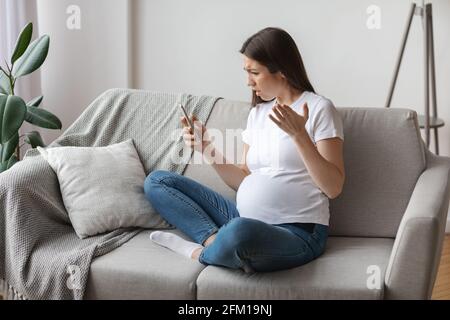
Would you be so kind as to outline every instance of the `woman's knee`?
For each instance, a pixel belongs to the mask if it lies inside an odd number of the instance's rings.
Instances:
[[[222,265],[234,268],[241,268],[243,263],[245,268],[248,265],[246,256],[249,251],[252,251],[252,229],[254,225],[254,219],[240,217],[236,217],[231,220],[220,228],[214,241],[210,246],[206,247],[203,257],[203,263]]]
[[[244,247],[251,242],[253,237],[252,234],[255,230],[255,226],[258,222],[257,220],[243,217],[236,217],[231,220],[220,229],[217,238],[221,232],[222,237],[220,238],[225,238],[223,242],[227,244],[233,249]]]
[[[147,198],[151,198],[155,192],[158,192],[159,188],[158,188],[161,183],[160,181],[166,176],[168,171],[160,170],[155,170],[150,173],[145,179],[144,184],[144,192]]]
[[[160,185],[162,180],[172,175],[173,173],[169,171],[161,170],[155,170],[150,173],[146,178],[144,182],[144,191],[147,196],[151,196],[155,190],[157,190],[159,185]]]
[[[146,180],[148,180],[154,183],[158,183],[169,177],[173,177],[173,176],[178,174],[167,170],[154,170],[147,176]]]

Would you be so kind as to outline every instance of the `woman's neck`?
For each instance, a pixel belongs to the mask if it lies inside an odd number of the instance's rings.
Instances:
[[[293,89],[288,89],[280,94],[280,95],[276,97],[276,101],[280,104],[291,106],[297,99],[299,99],[303,92]]]

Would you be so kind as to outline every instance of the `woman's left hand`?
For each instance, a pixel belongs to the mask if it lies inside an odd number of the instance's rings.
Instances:
[[[309,118],[309,110],[306,102],[303,106],[303,116],[300,115],[287,105],[281,105],[277,103],[272,109],[277,118],[269,114],[269,118],[281,129],[291,136],[293,138],[306,134],[305,125]]]

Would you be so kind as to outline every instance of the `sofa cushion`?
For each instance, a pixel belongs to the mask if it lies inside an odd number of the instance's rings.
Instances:
[[[364,108],[338,108],[344,123],[344,132],[346,139],[344,143],[344,160],[346,172],[346,178],[343,191],[339,197],[330,201],[330,235],[374,237],[395,237],[399,226],[419,176],[424,171],[426,164],[423,142],[420,135],[416,112],[408,109]]]
[[[292,269],[274,272],[249,274],[242,271],[213,266],[206,267],[200,274],[197,280],[197,299],[246,299],[250,300],[259,299],[383,299],[384,285],[384,277],[394,240],[387,238],[369,238],[329,237],[325,254],[305,265]],[[371,281],[379,275],[380,289],[376,289],[376,282]]]
[[[196,280],[204,265],[196,261],[185,258],[174,252],[155,244],[148,237],[153,230],[144,230],[120,247],[109,253],[95,259],[91,265],[87,286],[84,299],[125,299],[129,300],[138,299],[160,299],[164,300],[175,299],[189,300],[196,299]],[[165,231],[174,233],[188,239],[183,233],[176,229]]]
[[[78,236],[83,239],[87,237],[125,227],[162,228],[171,227],[156,211],[144,196],[144,189],[145,171],[131,138],[123,142],[101,147],[81,147],[71,146],[44,148],[38,147],[39,151],[56,173],[59,181],[63,201],[75,231]]]

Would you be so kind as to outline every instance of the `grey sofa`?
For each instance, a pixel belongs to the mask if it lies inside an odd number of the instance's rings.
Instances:
[[[343,193],[336,199],[330,201],[331,218],[330,225],[330,235],[325,253],[315,261],[303,266],[278,272],[247,274],[242,271],[212,266],[205,266],[154,244],[148,238],[152,230],[145,230],[118,248],[94,260],[91,265],[85,299],[430,299],[439,262],[449,201],[449,178],[450,158],[435,156],[425,148],[419,132],[416,112],[405,109],[362,108],[337,108],[344,119],[346,181]],[[216,103],[206,126],[223,130],[227,128],[244,128],[250,108],[248,103],[225,100]],[[184,174],[210,187],[231,199],[235,199],[235,192],[226,186],[210,166],[204,165],[188,165]],[[242,146],[240,140],[237,154],[241,154]],[[186,238],[179,230],[170,230]]]

